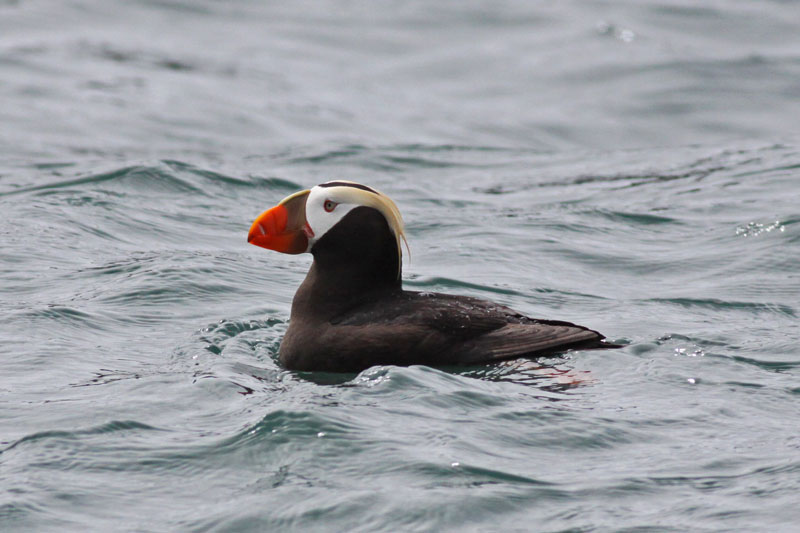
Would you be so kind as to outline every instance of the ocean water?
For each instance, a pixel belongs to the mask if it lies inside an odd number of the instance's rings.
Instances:
[[[798,531],[800,506],[800,3],[774,1],[445,2],[65,1],[0,1],[0,531]],[[350,179],[378,187],[394,199],[405,216],[411,251],[405,262],[405,287],[486,297],[534,316],[582,323],[627,346],[616,351],[586,351],[472,368],[376,367],[357,374],[294,373],[280,367],[276,356],[295,291],[311,258],[273,253],[245,244],[252,218],[293,191],[332,179]]]

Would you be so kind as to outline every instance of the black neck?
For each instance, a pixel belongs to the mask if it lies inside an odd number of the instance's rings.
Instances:
[[[352,210],[314,245],[311,251],[314,261],[304,281],[298,290],[294,300],[292,312],[328,320],[343,312],[358,306],[386,292],[401,290],[400,261],[396,238],[390,229],[383,215],[375,209],[361,206]]]

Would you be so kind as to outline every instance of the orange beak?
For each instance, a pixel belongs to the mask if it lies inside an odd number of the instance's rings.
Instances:
[[[299,254],[307,251],[308,246],[307,225],[305,211],[305,205],[310,190],[304,190],[287,197],[276,206],[264,212],[253,222],[248,235],[248,243],[265,248],[288,254]]]

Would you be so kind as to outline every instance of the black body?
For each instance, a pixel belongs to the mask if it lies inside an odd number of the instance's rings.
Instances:
[[[462,296],[404,291],[401,284],[397,242],[382,213],[368,207],[357,207],[350,212],[312,247],[314,262],[294,298],[289,326],[280,349],[280,362],[289,369],[313,371],[356,372],[375,365],[403,365],[422,364],[431,366],[470,365],[564,351],[570,348],[602,348],[615,346],[602,342],[603,336],[596,331],[566,322],[533,319],[488,301]]]

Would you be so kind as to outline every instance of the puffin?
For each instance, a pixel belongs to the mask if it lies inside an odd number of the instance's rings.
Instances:
[[[279,362],[288,370],[356,373],[377,365],[450,367],[483,365],[512,359],[531,358],[578,349],[617,348],[596,331],[570,322],[532,318],[503,305],[468,296],[404,290],[402,286],[402,243],[408,248],[400,211],[390,198],[376,189],[356,182],[337,180],[324,183],[292,194],[257,217],[249,230],[248,243],[285,254],[311,253],[313,261],[292,302],[289,324],[279,348]]]

